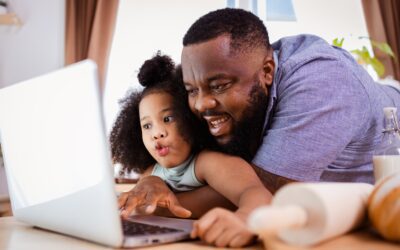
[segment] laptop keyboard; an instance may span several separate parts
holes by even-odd
[[[124,235],[145,235],[164,234],[174,232],[178,232],[183,231],[183,230],[164,227],[153,225],[146,224],[135,222],[123,220],[122,223]]]

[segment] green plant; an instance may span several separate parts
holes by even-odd
[[[385,68],[382,62],[375,56],[371,56],[371,54],[368,49],[364,46],[360,49],[349,50],[355,57],[358,63],[362,65],[368,66],[369,65],[372,67],[379,77],[383,76],[385,72]],[[369,39],[373,48],[375,48],[379,50],[385,54],[391,57],[397,62],[397,60],[391,48],[387,43],[383,42],[378,42],[371,39],[367,37],[359,37],[359,39]],[[344,38],[335,38],[332,43],[334,46],[341,47],[343,46]]]

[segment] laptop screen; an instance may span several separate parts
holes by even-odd
[[[0,90],[0,129],[6,165],[13,166],[8,168],[12,191],[18,199],[14,204],[16,208],[38,204],[65,196],[94,185],[101,180],[101,172],[98,167],[104,159],[99,156],[99,152],[107,156],[109,152],[104,152],[105,133],[101,121],[101,114],[95,111],[101,106],[96,85],[96,72],[93,65],[87,63],[80,66],[78,71],[75,66],[46,75]],[[84,103],[80,100],[89,100]]]
[[[1,89],[0,90],[0,134],[13,213],[16,218],[33,225],[48,229],[115,246],[120,245],[123,237],[114,188],[113,172],[102,113],[96,66],[92,61],[84,61],[47,74]]]

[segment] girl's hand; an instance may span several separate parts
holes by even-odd
[[[121,193],[118,199],[118,204],[122,217],[126,218],[133,213],[142,214],[150,214],[154,213],[157,207],[161,207],[169,209],[170,212],[177,217],[186,218],[191,217],[191,212],[180,205],[180,204],[175,195],[168,187],[161,178],[154,176],[146,176],[141,178],[132,190],[128,192]]]
[[[256,236],[248,230],[246,226],[247,214],[238,211],[234,213],[225,209],[219,208],[214,208],[207,213],[193,224],[193,229],[191,233],[191,238],[194,238],[198,237],[208,243],[220,247],[242,247],[253,242]]]

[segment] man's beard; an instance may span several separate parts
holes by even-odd
[[[246,109],[244,110],[244,114],[241,120],[234,124],[234,129],[232,135],[232,139],[227,143],[223,145],[219,145],[222,152],[241,157],[249,162],[253,159],[261,142],[262,138],[261,139],[265,119],[266,111],[268,104],[268,97],[262,88],[256,83],[250,92],[249,97],[249,103]]]

